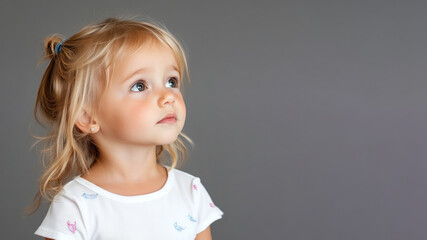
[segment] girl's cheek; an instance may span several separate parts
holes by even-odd
[[[181,93],[179,93],[175,95],[175,98],[178,103],[185,106],[184,98],[183,97]]]
[[[183,95],[181,95],[179,100],[181,101],[179,101],[181,105],[181,109],[182,109],[184,116],[186,113],[186,105],[184,100],[182,96]]]
[[[154,114],[152,112],[150,115],[150,109],[148,105],[149,104],[145,104],[141,103],[140,104],[136,104],[129,112],[130,116],[131,117],[135,120],[133,121],[141,121],[145,119],[147,119],[151,117],[157,117],[152,115]]]
[[[181,106],[182,110],[182,113],[185,119],[186,115],[186,106],[184,102],[182,102],[182,108]]]

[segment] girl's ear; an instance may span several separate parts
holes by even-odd
[[[75,124],[82,132],[87,133],[95,133],[99,131],[99,125],[96,120],[96,119],[92,117],[89,113],[89,112],[84,109],[83,109],[81,113],[77,119]]]

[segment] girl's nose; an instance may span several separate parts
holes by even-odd
[[[168,91],[164,91],[162,94],[162,95],[159,100],[159,105],[163,107],[164,106],[167,104],[171,104],[175,102],[175,97],[172,93]]]

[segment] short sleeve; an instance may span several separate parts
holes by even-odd
[[[51,238],[57,240],[71,240],[86,239],[85,228],[84,223],[82,217],[81,210],[76,201],[71,197],[66,195],[63,189],[53,200],[50,205],[49,209],[40,227],[36,230],[35,234],[47,238]]]
[[[194,199],[197,211],[198,221],[197,233],[199,233],[206,229],[211,223],[217,220],[222,218],[223,212],[215,205],[207,191],[200,181],[200,178],[194,178],[192,184],[192,190],[194,194]]]

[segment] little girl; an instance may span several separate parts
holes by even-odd
[[[186,110],[181,91],[183,80],[188,71],[185,55],[178,41],[167,31],[150,23],[113,19],[108,19],[98,24],[88,26],[64,41],[55,35],[45,40],[46,56],[50,62],[44,75],[38,92],[35,111],[36,119],[43,118],[51,127],[51,132],[39,140],[45,142],[43,153],[46,169],[40,181],[40,187],[35,199],[36,209],[40,206],[41,197],[52,202],[45,218],[35,234],[48,239],[64,240],[73,239],[141,239],[148,240],[211,239],[210,224],[221,217],[224,213],[215,206],[199,178],[176,169],[178,160],[187,154],[186,146],[179,136],[191,143],[190,139],[181,132],[186,118]]]

